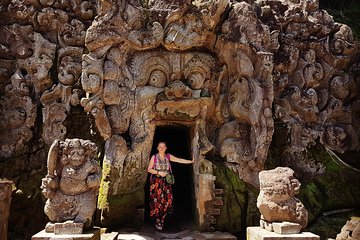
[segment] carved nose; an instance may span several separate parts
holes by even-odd
[[[181,75],[180,73],[173,73],[170,77],[171,82],[178,81],[176,80],[180,81],[182,76]]]

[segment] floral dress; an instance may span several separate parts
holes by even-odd
[[[150,178],[150,217],[156,220],[156,224],[158,229],[162,229],[164,222],[166,216],[168,212],[172,207],[173,200],[172,189],[171,185],[166,182],[164,177],[159,176],[154,174],[152,174]],[[157,153],[154,157],[154,164],[153,169],[160,171],[171,173],[170,157],[169,153],[165,155],[165,159],[162,159]]]

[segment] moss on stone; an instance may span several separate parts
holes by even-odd
[[[248,210],[249,202],[249,186],[245,182],[241,180],[237,174],[221,163],[216,163],[218,164],[214,164],[214,173],[216,176],[216,180],[215,182],[216,188],[220,188],[224,190],[223,200],[224,204],[221,208],[221,213],[216,219],[216,230],[227,231],[234,233],[242,232],[245,233],[245,229],[246,225]]]
[[[355,183],[360,182],[360,175],[349,168],[337,163],[325,148],[320,143],[290,158],[286,156],[285,151],[288,147],[286,126],[276,123],[275,130],[269,152],[268,159],[265,165],[265,169],[271,169],[280,166],[289,166],[292,164],[299,169],[294,169],[298,179],[302,184],[298,197],[305,206],[309,214],[309,230],[319,235],[323,238],[327,237],[331,237],[335,238],[333,227],[334,222],[329,219],[323,219],[323,213],[329,211],[352,208],[360,209],[360,185]],[[308,163],[314,163],[314,166],[322,166],[325,170],[317,170],[313,173],[307,171],[306,167]],[[337,232],[345,222],[337,225]],[[307,163],[301,164],[304,158]],[[326,232],[331,234],[325,234]]]
[[[108,205],[107,197],[109,189],[109,183],[110,183],[107,179],[110,174],[111,169],[111,165],[107,162],[105,161],[103,162],[102,171],[102,177],[100,185],[99,193],[98,198],[98,208],[101,209],[106,208]]]
[[[143,204],[144,200],[144,191],[140,190],[132,193],[111,195],[107,197],[108,207],[103,209],[102,210],[102,217],[101,221],[104,226],[113,226],[117,225],[131,222],[135,222],[134,216],[136,216],[136,210],[138,206]]]
[[[325,167],[325,173],[315,178],[313,182],[319,191],[323,194],[323,198],[322,207],[324,211],[340,208],[347,207],[353,207],[360,206],[360,186],[357,184],[352,184],[356,182],[360,182],[360,175],[357,173],[347,168],[336,163],[329,153],[321,146],[317,146],[309,150],[309,155],[317,160],[322,162]]]
[[[325,173],[321,174],[310,181],[304,182],[300,190],[299,199],[302,201],[309,213],[309,230],[319,235],[323,238],[331,237],[335,238],[341,227],[346,221],[343,219],[338,220],[329,218],[324,218],[323,213],[327,211],[352,208],[359,208],[360,204],[360,186],[357,184],[353,184],[360,182],[360,175],[336,163],[325,149],[320,145],[309,149],[308,156],[320,162],[325,166]]]
[[[310,227],[306,229],[306,231],[310,231],[315,233],[321,236],[321,239],[326,239],[330,238],[335,239],[336,235],[340,233],[341,229],[346,223],[349,220],[355,215],[360,215],[360,210],[353,210],[351,211],[347,211],[335,213],[327,215],[321,215]]]

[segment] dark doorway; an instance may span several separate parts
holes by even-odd
[[[180,231],[192,226],[195,214],[194,213],[195,205],[193,175],[193,168],[192,164],[181,164],[172,162],[171,164],[173,173],[175,177],[175,184],[172,186],[174,201],[173,211],[167,216],[164,231]],[[166,142],[167,146],[167,152],[177,157],[191,160],[191,137],[190,128],[182,125],[170,124],[172,125],[157,126],[154,137],[151,156],[157,153],[157,146],[159,142]],[[149,174],[145,188],[145,223],[151,223],[151,220],[149,216],[149,180],[150,174]]]

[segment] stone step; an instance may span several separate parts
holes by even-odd
[[[216,196],[221,195],[225,194],[224,193],[224,189],[214,189],[214,193]]]
[[[201,233],[197,231],[189,231],[185,230],[185,231],[178,233],[166,233],[156,232],[152,234],[147,233],[134,233],[118,234],[117,240],[154,240],[158,239],[167,240],[173,239],[190,240],[236,240],[237,238],[231,234],[229,233],[221,232],[215,231],[217,232],[207,232]]]

